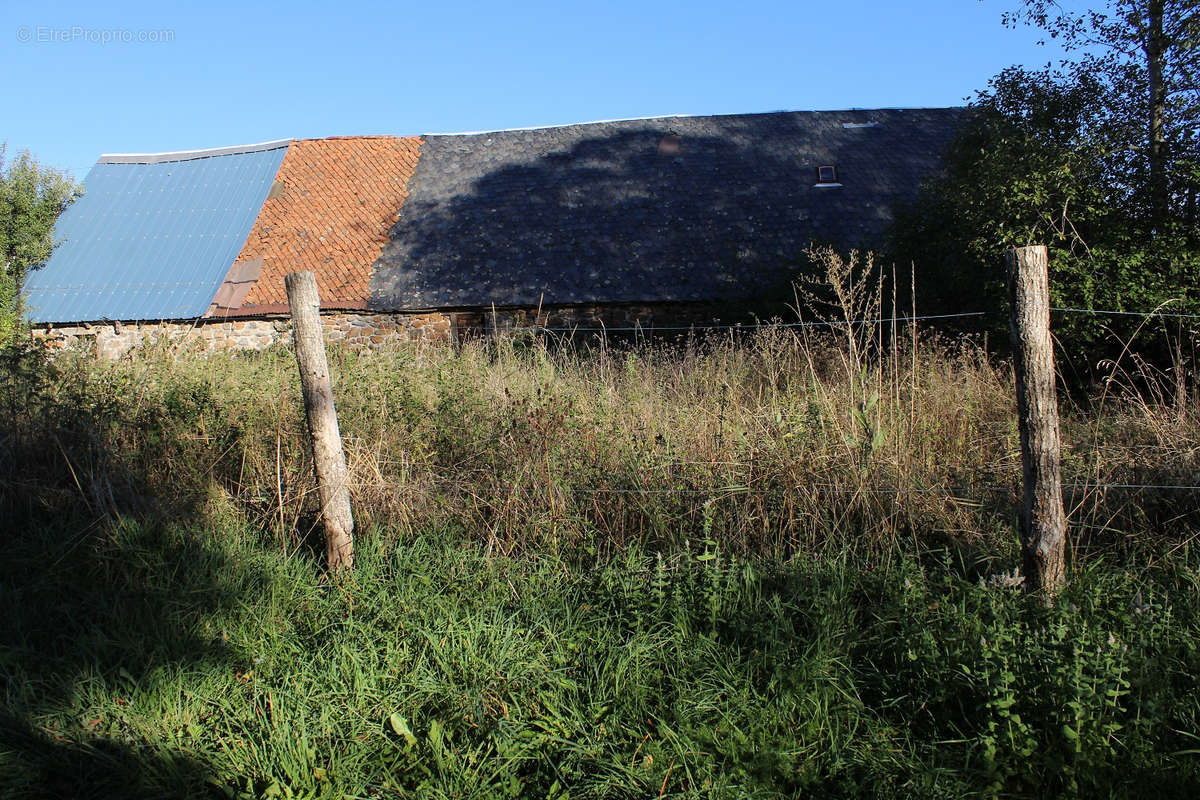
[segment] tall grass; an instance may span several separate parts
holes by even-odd
[[[658,547],[709,538],[734,552],[786,555],[848,549],[886,555],[902,540],[920,546],[952,543],[989,558],[1011,555],[1019,468],[1011,371],[972,340],[946,341],[891,323],[761,331],[622,346],[531,338],[379,351],[333,351],[332,364],[357,516],[401,532],[424,526],[458,530],[504,554],[583,546],[607,552],[631,544]],[[190,356],[163,349],[109,365],[70,355],[51,361],[19,356],[0,376],[7,462],[16,466],[4,481],[10,498],[26,512],[73,506],[92,516],[148,508],[200,515],[220,509],[270,534],[282,549],[298,548],[313,525],[314,494],[293,358],[282,347],[262,354]],[[1064,409],[1065,475],[1075,543],[1085,550],[1181,542],[1191,535],[1200,509],[1200,491],[1110,488],[1114,484],[1197,484],[1200,429],[1194,386],[1132,380],[1107,387],[1103,398]],[[840,316],[880,318],[878,290],[842,299]],[[868,264],[838,262],[827,284],[867,285]]]
[[[0,505],[6,542],[0,586],[0,796],[453,797],[1133,796],[1146,791],[1183,797],[1197,781],[1199,566],[1193,546],[1200,492],[1118,485],[1196,484],[1200,435],[1195,386],[1128,359],[1096,397],[1063,401],[1074,581],[1061,603],[1046,610],[1014,589],[1019,461],[1009,367],[972,339],[944,340],[898,321],[867,260],[831,260],[826,282],[805,296],[829,328],[782,327],[649,343],[530,337],[330,354],[360,533],[358,567],[345,583],[324,580],[313,540],[315,499],[293,356],[283,347],[260,354],[203,354],[151,349],[116,363],[12,351],[0,372]]]

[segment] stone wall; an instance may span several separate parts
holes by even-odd
[[[45,325],[34,328],[34,337],[51,348],[78,347],[93,351],[98,357],[110,359],[119,358],[141,347],[165,341],[205,351],[220,350],[262,350],[280,342],[291,343],[291,322],[288,316],[257,319],[202,319],[194,322],[128,323],[97,323],[77,325]],[[453,335],[453,317],[447,313],[433,312],[421,314],[372,314],[332,313],[321,315],[327,341],[344,343],[353,346],[379,346],[397,342],[420,341],[450,341]]]
[[[693,325],[701,326],[722,322],[722,309],[712,304],[690,303],[655,304],[624,304],[549,306],[541,308],[510,308],[456,313],[455,329],[463,332],[475,330],[488,335],[534,327],[541,327],[560,334],[578,333],[630,333],[641,331],[649,334],[660,328],[674,333]]]
[[[354,346],[376,347],[392,343],[420,341],[453,342],[475,335],[490,336],[540,326],[564,335],[577,328],[583,333],[644,331],[649,334],[660,328],[677,331],[691,325],[704,325],[720,321],[719,308],[708,304],[617,304],[417,313],[357,313],[329,312],[321,315],[327,341]],[[93,351],[99,358],[116,359],[144,346],[165,341],[205,351],[222,350],[262,350],[280,342],[291,343],[290,317],[282,315],[249,319],[202,319],[191,322],[132,323],[97,323],[74,325],[45,325],[34,328],[34,337],[51,348],[78,347]]]

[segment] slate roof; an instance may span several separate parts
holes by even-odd
[[[788,286],[809,243],[826,242],[845,248],[876,245],[897,204],[914,197],[921,181],[939,167],[941,153],[952,135],[962,109],[892,109],[654,118],[464,135],[412,137],[334,137],[176,153],[104,156],[88,175],[85,194],[66,210],[55,229],[61,244],[44,268],[29,274],[26,304],[33,322],[135,321],[287,312],[282,276],[298,268],[315,271],[324,308],[390,311],[546,304],[749,300]],[[836,186],[818,185],[818,166],[836,166]]]
[[[954,131],[961,109],[892,109],[659,118],[464,135],[427,135],[402,211],[370,279],[371,306],[378,309],[452,308],[570,303],[700,301],[750,299],[790,280],[802,250],[814,240],[845,247],[874,245],[890,220],[895,204],[913,197],[921,181],[938,167],[941,152]],[[817,187],[817,167],[836,165],[838,186]]]
[[[85,179],[85,193],[65,210],[55,226],[56,248],[45,266],[29,273],[24,289],[27,312],[33,323],[194,318],[204,314],[238,254],[272,184],[289,142],[285,140],[255,145],[173,153],[102,156]]]
[[[283,277],[294,270],[312,270],[316,275],[323,308],[360,309],[366,307],[371,268],[387,239],[387,234],[406,198],[406,186],[417,164],[421,142],[420,137],[360,136],[292,141],[270,193],[229,276],[239,278],[245,265],[261,260],[261,271],[243,292],[233,291],[224,306],[246,313],[258,313],[265,307],[285,308],[287,301]]]

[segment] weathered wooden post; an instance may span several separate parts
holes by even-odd
[[[348,473],[339,429],[319,314],[320,302],[314,272],[302,271],[286,274],[285,285],[293,322],[293,336],[309,430],[311,435],[314,464],[322,522],[325,530],[327,563],[331,573],[353,567],[353,520],[348,487]]]
[[[1059,421],[1053,348],[1049,328],[1048,254],[1045,246],[1010,248],[1007,254],[1009,277],[1010,331],[1014,354],[1018,418],[1024,485],[1023,505],[1020,529],[1026,588],[1053,596],[1065,582],[1065,553],[1066,519],[1062,502]]]

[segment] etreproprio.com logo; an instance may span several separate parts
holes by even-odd
[[[62,43],[113,44],[162,43],[174,41],[175,33],[174,29],[157,29],[93,28],[82,26],[59,27],[49,26],[19,26],[16,32],[16,40],[21,43]]]

